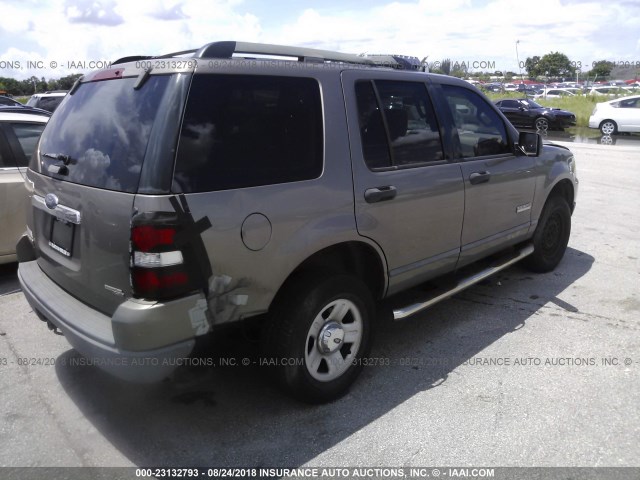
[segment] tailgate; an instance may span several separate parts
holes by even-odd
[[[28,173],[32,186],[30,225],[38,254],[38,264],[45,273],[62,288],[86,304],[110,316],[131,293],[130,278],[130,226],[135,195],[139,191],[144,162],[151,164],[158,161],[157,148],[146,147],[163,143],[153,139],[163,136],[163,127],[167,122],[167,109],[161,107],[170,90],[172,75],[151,75],[141,87],[135,76],[122,78],[121,68],[116,77],[100,74],[100,80],[80,83],[54,113],[42,136]]]
[[[129,274],[129,258],[130,220],[134,194],[111,191],[64,182],[60,182],[48,177],[31,173],[30,178],[34,184],[34,193],[31,201],[33,210],[32,227],[36,247],[39,253],[38,264],[47,275],[61,287],[77,298],[106,314],[111,315],[120,303],[131,294]],[[51,210],[47,204],[51,205],[53,196],[57,197],[57,206]]]

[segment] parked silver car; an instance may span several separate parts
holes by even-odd
[[[2,226],[0,230],[0,264],[16,262],[16,244],[25,230],[28,199],[23,177],[26,173],[28,161],[32,154],[49,117],[45,115],[27,113],[24,107],[10,108],[0,107],[0,219]]]
[[[277,379],[291,394],[310,402],[329,401],[345,393],[361,370],[370,348],[377,301],[431,280],[440,287],[393,309],[394,318],[403,319],[522,259],[535,271],[550,271],[561,261],[567,244],[578,184],[573,154],[566,148],[544,144],[536,133],[518,133],[498,109],[467,81],[416,71],[406,57],[369,57],[302,48],[234,42],[215,42],[183,56],[129,58],[79,80],[50,121],[28,171],[31,205],[28,234],[19,243],[19,277],[26,297],[39,316],[58,327],[74,347],[104,369],[129,380],[154,381],[167,375],[193,350],[196,340],[231,322],[258,317],[266,324],[262,344]],[[442,275],[458,272],[457,283],[437,281]]]

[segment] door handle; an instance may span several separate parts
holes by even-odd
[[[375,203],[390,200],[396,197],[397,191],[394,186],[383,186],[381,187],[371,188],[366,190],[364,194],[365,201],[368,203]]]
[[[471,174],[469,178],[470,183],[473,185],[489,182],[491,176],[490,172],[486,171],[481,171],[483,172],[476,172]]]

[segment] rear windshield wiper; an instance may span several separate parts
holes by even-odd
[[[71,161],[71,157],[68,155],[52,153],[43,153],[42,155],[46,157],[54,159],[60,161],[62,161],[64,165],[68,165]]]
[[[68,175],[69,171],[67,167],[72,160],[70,156],[68,155],[53,153],[44,153],[41,155],[59,161],[63,162],[63,165],[55,164],[49,165],[47,169],[50,174],[64,175]]]

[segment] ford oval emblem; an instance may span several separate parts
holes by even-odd
[[[45,196],[45,204],[48,208],[53,210],[57,207],[59,202],[58,198],[55,194],[51,193],[50,193]]]

